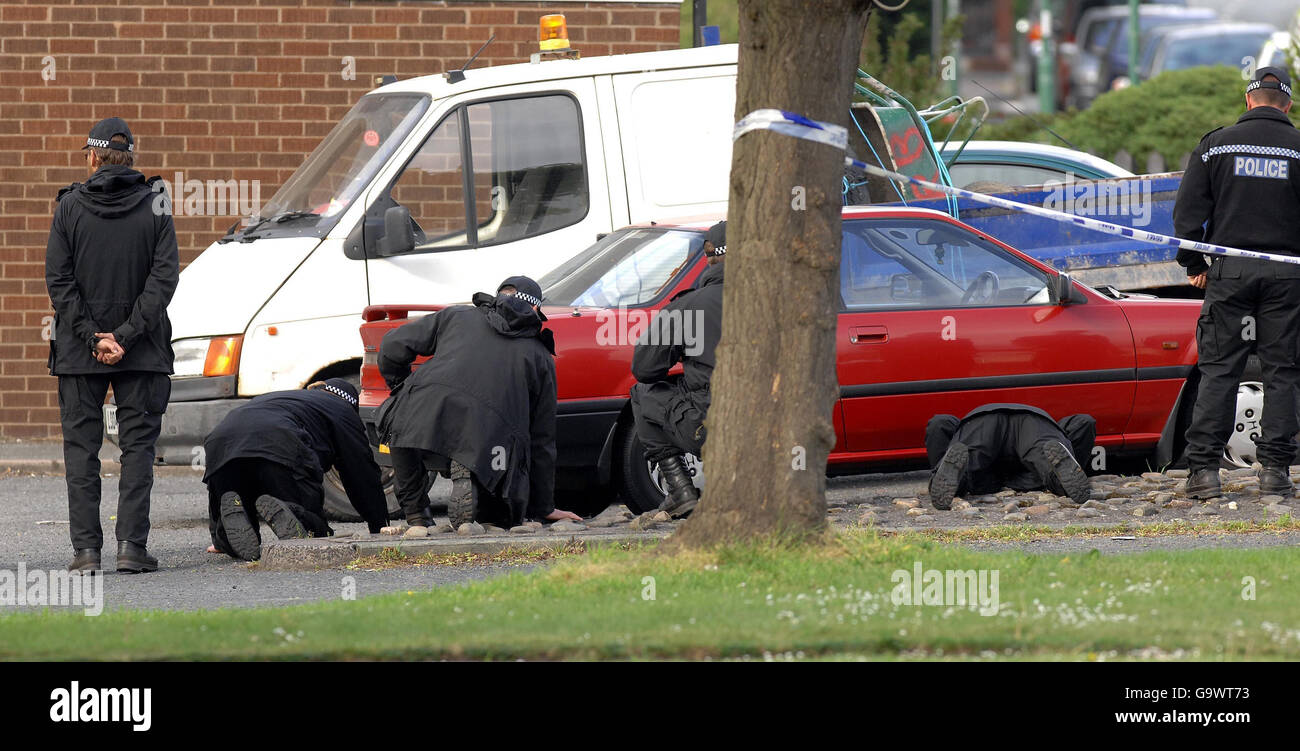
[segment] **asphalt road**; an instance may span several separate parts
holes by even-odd
[[[315,572],[259,571],[223,555],[204,552],[209,543],[206,487],[194,476],[163,474],[155,479],[149,549],[160,561],[159,572],[137,575],[105,573],[105,609],[189,609],[288,605],[342,597],[346,576],[354,577],[356,597],[454,584],[485,578],[511,569],[507,566],[426,567],[371,571],[328,570]],[[0,567],[13,571],[21,561],[28,570],[65,568],[71,557],[65,484],[61,476],[0,477]],[[104,478],[101,520],[105,531],[104,564],[111,569],[116,546],[113,530],[117,499],[117,477]],[[364,524],[334,523],[335,533],[366,532]]]

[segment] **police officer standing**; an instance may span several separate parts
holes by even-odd
[[[1288,469],[1295,457],[1298,425],[1295,407],[1300,379],[1300,265],[1232,256],[1215,258],[1209,266],[1203,254],[1180,249],[1177,261],[1186,268],[1191,285],[1207,290],[1197,329],[1200,381],[1192,421],[1186,433],[1189,477],[1184,490],[1192,498],[1209,499],[1221,496],[1218,465],[1233,426],[1236,390],[1253,347],[1261,362],[1265,397],[1260,436],[1256,443],[1260,494],[1294,495]],[[1277,254],[1300,255],[1300,133],[1286,116],[1292,105],[1290,76],[1281,68],[1267,67],[1257,70],[1245,93],[1248,109],[1234,125],[1209,132],[1193,152],[1179,189],[1174,210],[1175,233],[1182,238]]]
[[[669,488],[669,494],[660,508],[675,517],[688,516],[697,505],[699,494],[683,461],[683,453],[700,454],[706,437],[704,422],[710,403],[710,381],[716,362],[715,351],[721,334],[726,224],[725,220],[708,229],[704,249],[709,259],[694,288],[680,295],[663,308],[640,338],[634,350],[632,371],[638,382],[631,388],[630,399],[637,434],[645,448],[647,461],[657,465]],[[669,377],[669,371],[678,361],[682,363],[683,375]]]
[[[51,374],[57,376],[74,558],[69,570],[88,571],[100,568],[103,536],[100,520],[100,451],[103,431],[102,407],[111,384],[117,407],[122,468],[116,526],[117,570],[136,573],[157,570],[157,561],[146,551],[155,446],[169,395],[173,359],[170,324],[166,310],[178,283],[179,261],[172,216],[154,209],[155,181],[134,170],[134,139],[126,123],[119,118],[107,118],[93,126],[85,146],[89,179],[60,190],[47,244],[46,283],[56,316],[49,363]]]

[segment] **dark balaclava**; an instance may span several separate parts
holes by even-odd
[[[522,302],[528,306],[529,311],[533,305],[541,306],[542,302],[542,290],[537,282],[526,276],[513,276],[506,279],[497,287],[497,304],[517,309],[522,313],[524,308],[518,304]],[[501,290],[506,287],[515,287],[515,293],[508,295],[502,295]],[[546,316],[539,309],[535,314],[543,321],[547,320]]]

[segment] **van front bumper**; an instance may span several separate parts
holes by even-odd
[[[158,463],[168,465],[202,467],[205,459],[202,447],[205,438],[229,412],[250,400],[238,398],[170,402],[163,417],[160,435],[156,444]],[[115,415],[110,417],[110,412],[115,413],[116,407],[110,404],[104,407],[109,440],[117,446],[118,440]]]

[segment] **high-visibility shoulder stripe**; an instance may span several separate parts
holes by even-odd
[[[1272,147],[1247,144],[1219,145],[1209,149],[1201,156],[1202,162],[1208,162],[1210,157],[1224,154],[1241,153],[1284,157],[1300,161],[1300,151],[1278,147]]]

